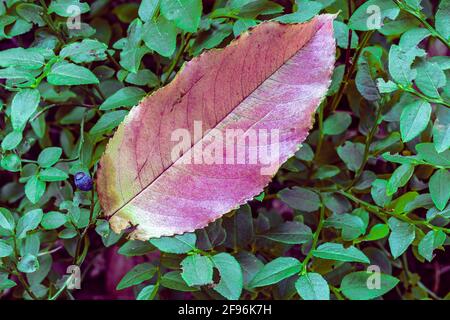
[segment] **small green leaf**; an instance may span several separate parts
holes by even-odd
[[[36,209],[28,212],[20,218],[17,224],[16,233],[18,239],[21,239],[26,237],[27,232],[36,229],[39,225],[40,224],[43,217],[43,213],[42,209]]]
[[[76,85],[95,84],[100,83],[95,74],[88,69],[84,67],[71,63],[62,62],[54,65],[51,70],[47,77],[48,83],[55,85]]]
[[[121,89],[106,99],[100,106],[99,110],[109,110],[121,107],[131,107],[137,105],[140,100],[146,95],[145,91],[139,88],[135,87],[126,87]]]
[[[80,42],[75,42],[68,45],[63,48],[60,53],[60,56],[64,58],[68,58],[76,63],[87,63],[95,61],[106,60],[107,56],[105,52],[107,49],[107,45],[97,40],[89,39],[85,39]]]
[[[363,271],[349,273],[343,278],[340,287],[343,294],[348,298],[352,300],[367,300],[376,298],[381,296],[393,289],[399,282],[398,279],[389,275],[381,273],[374,273]]]
[[[45,182],[41,181],[38,176],[32,176],[27,182],[25,186],[25,193],[29,201],[34,204],[38,202],[44,194],[46,189],[46,185]]]
[[[129,257],[137,256],[141,256],[146,254],[154,250],[155,248],[148,242],[139,241],[135,240],[129,240],[123,245],[122,245],[118,251],[119,254]]]
[[[419,242],[418,249],[419,254],[425,258],[426,260],[431,262],[433,258],[433,251],[443,245],[446,239],[446,235],[443,231],[439,230],[431,230],[426,234],[424,238]]]
[[[145,281],[149,280],[153,277],[157,270],[155,266],[149,263],[143,263],[134,267],[125,275],[117,286],[116,290],[122,290],[129,287],[140,284]]]
[[[136,298],[136,300],[153,300],[153,299],[157,292],[158,286],[153,285],[149,285],[145,287],[139,292],[139,293]]]
[[[337,152],[339,156],[344,162],[349,170],[356,172],[362,165],[365,146],[361,143],[354,143],[347,140],[344,145],[338,147]]]
[[[166,288],[184,292],[189,292],[198,291],[199,289],[195,287],[189,287],[184,281],[181,276],[180,271],[172,271],[163,275],[160,282],[161,285]]]
[[[430,104],[424,100],[420,100],[405,106],[401,114],[400,121],[400,130],[403,142],[407,142],[410,141],[420,134],[421,132],[425,130],[429,122],[431,114],[432,109]]]
[[[48,147],[41,151],[41,152],[38,157],[38,163],[40,167],[44,168],[48,168],[55,164],[60,158],[62,154],[62,148],[56,147]]]
[[[328,117],[324,122],[323,126],[323,130],[324,134],[329,135],[337,135],[341,134],[347,130],[350,125],[352,121],[352,119],[350,115],[346,112],[335,112],[335,113]]]
[[[39,174],[39,179],[43,181],[49,182],[64,181],[64,180],[68,179],[68,174],[65,172],[57,168],[52,167],[42,170]]]
[[[2,228],[9,231],[13,231],[15,227],[15,221],[13,216],[9,210],[5,208],[0,208],[0,228]]]
[[[55,211],[50,211],[43,216],[41,224],[44,229],[49,230],[56,229],[60,227],[66,223],[67,222],[67,218],[65,214]]]
[[[448,149],[442,152],[438,153],[432,143],[421,143],[416,145],[416,148],[418,155],[419,158],[431,164],[438,166],[450,166],[450,150]]]
[[[370,261],[364,253],[355,247],[353,246],[346,248],[341,244],[328,242],[321,245],[316,248],[313,252],[313,256],[323,259],[334,260],[346,262],[353,262],[370,263]]]
[[[300,272],[301,268],[301,263],[297,259],[290,257],[280,257],[273,260],[264,266],[255,276],[248,286],[253,287],[260,287],[269,285],[280,282],[280,281]]]
[[[377,205],[381,207],[385,207],[387,205],[391,202],[392,196],[388,196],[387,193],[387,187],[388,181],[381,179],[377,179],[372,183],[371,194],[371,195],[374,201]]]
[[[196,254],[187,256],[181,263],[182,271],[181,276],[188,286],[193,286],[198,285],[200,286],[212,283],[213,281],[213,262],[207,257]]]
[[[310,228],[304,224],[296,221],[288,221],[270,230],[266,233],[260,236],[274,241],[283,243],[288,244],[302,244],[312,240],[313,235]]]
[[[2,149],[7,151],[15,148],[19,145],[22,140],[22,132],[20,131],[13,131],[4,137],[4,138],[1,144]]]
[[[330,292],[329,287],[327,282],[320,274],[316,273],[307,273],[303,275],[296,281],[295,286],[298,293],[303,300],[330,300]]]
[[[174,1],[166,0],[162,0],[160,6],[161,13],[165,18],[174,22],[176,26],[188,32],[196,32],[199,26],[202,12],[202,0],[180,0]]]
[[[186,253],[195,249],[196,237],[195,233],[186,233],[182,235],[178,235],[171,237],[163,237],[150,240],[150,243],[157,247],[160,250],[164,252],[171,253],[179,254]]]
[[[414,240],[415,238],[415,226],[406,222],[401,221],[395,218],[391,217],[388,221],[389,226],[391,230],[391,233],[388,240],[389,240],[390,249],[394,259],[398,258],[402,254],[403,254]]]
[[[445,207],[447,203],[450,198],[450,174],[448,170],[444,169],[438,169],[433,175],[430,179],[429,186],[431,197],[434,203],[441,212]]]
[[[89,9],[90,9],[88,4],[84,2],[83,3],[78,0],[52,0],[49,6],[48,11],[49,14],[54,13],[62,17],[71,17],[75,14],[73,13],[80,14],[85,13],[89,11]],[[74,7],[77,7],[76,11],[74,13]]]
[[[167,20],[161,15],[157,20],[151,20],[145,23],[143,27],[143,39],[145,43],[148,47],[164,57],[168,57],[172,56],[176,48],[177,30],[175,26],[171,21]]]
[[[281,190],[278,194],[281,200],[294,209],[309,212],[313,212],[318,210],[320,204],[320,200],[318,195],[312,191],[304,188],[298,187],[294,187],[291,189],[285,189]]]
[[[45,59],[43,55],[34,50],[21,48],[19,47],[0,51],[0,67],[20,67],[24,69],[31,70],[39,69],[44,65]]]
[[[33,273],[39,269],[39,262],[36,256],[29,254],[27,254],[23,257],[22,257],[18,263],[17,267],[20,272],[27,273]]]
[[[17,93],[14,97],[11,104],[11,119],[12,125],[15,130],[22,131],[31,115],[35,112],[39,104],[40,100],[40,94],[38,90],[34,89],[24,89]]]
[[[357,8],[351,17],[348,24],[351,29],[356,30],[365,31],[378,29],[382,27],[383,21],[387,18],[393,20],[397,17],[400,12],[399,8],[393,1],[377,0],[370,0],[365,2]],[[379,10],[378,12],[374,10]]]
[[[434,123],[433,130],[433,139],[436,151],[440,153],[450,149],[450,109],[442,106],[438,106],[436,112],[436,119]]]
[[[11,245],[7,242],[5,240],[1,240],[0,238],[0,258],[8,257],[9,256],[13,253],[13,249]]]
[[[386,237],[389,233],[389,229],[388,225],[384,224],[377,224],[373,226],[369,232],[370,233],[366,236],[364,238],[365,241],[375,241]]]
[[[154,16],[158,9],[160,0],[142,0],[138,10],[139,17],[145,22],[151,20]]]
[[[89,133],[92,135],[97,135],[104,134],[117,127],[128,113],[128,111],[126,110],[117,110],[119,111],[115,111],[109,112],[101,116],[101,117],[94,126],[90,129]]]
[[[397,192],[398,188],[403,187],[408,182],[412,175],[414,171],[414,166],[413,166],[409,164],[403,164],[397,168],[392,174],[386,186],[386,192],[387,196],[391,196],[395,193]]]

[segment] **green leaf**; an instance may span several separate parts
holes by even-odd
[[[438,89],[444,87],[446,84],[446,77],[444,73],[439,66],[435,63],[427,62],[422,62],[417,68],[417,76],[415,82],[418,88],[426,95],[433,98],[440,98],[440,95]]]
[[[324,121],[323,126],[323,133],[327,135],[337,135],[341,134],[347,130],[350,125],[352,121],[352,120],[351,116],[346,112],[336,112],[330,116]]]
[[[425,130],[430,120],[431,113],[432,109],[430,104],[424,100],[419,100],[405,106],[401,114],[400,121],[400,130],[403,142],[407,142],[410,141],[416,137]]]
[[[55,211],[50,211],[43,216],[41,223],[42,227],[47,230],[51,230],[59,228],[67,222],[67,217],[65,214]]]
[[[287,244],[302,244],[312,240],[313,235],[310,228],[304,224],[296,221],[288,221],[270,230],[266,233],[260,236],[268,239],[279,242]]]
[[[416,148],[418,155],[419,158],[431,164],[438,166],[450,166],[450,150],[446,150],[440,153],[437,152],[432,143],[421,143],[416,145]]]
[[[431,262],[433,258],[433,251],[443,245],[446,239],[446,235],[443,231],[439,230],[430,230],[419,243],[418,247],[418,251],[420,255],[424,257],[427,261]]]
[[[71,63],[61,62],[53,66],[50,72],[47,76],[48,82],[53,85],[76,85],[95,84],[100,83],[95,74],[88,69],[84,67]]]
[[[13,131],[4,137],[4,138],[1,144],[2,149],[7,151],[15,148],[19,145],[22,140],[22,132],[20,131]]]
[[[365,226],[363,220],[358,216],[346,213],[342,214],[334,214],[324,221],[324,227],[331,227],[342,230],[342,236],[343,240],[348,241],[353,240],[357,238],[361,235],[365,233]]]
[[[280,199],[292,208],[295,209],[308,212],[313,212],[318,210],[320,204],[320,200],[318,195],[312,191],[304,188],[298,187],[294,187],[291,189],[285,189],[281,190],[278,194]]]
[[[390,81],[385,82],[384,79],[380,78],[378,78],[377,81],[377,87],[380,93],[391,93],[396,91],[399,89],[396,83],[393,82],[389,80]]]
[[[330,300],[330,292],[329,287],[327,282],[320,274],[316,273],[307,273],[303,275],[296,281],[295,286],[298,293],[303,300]]]
[[[179,271],[172,271],[163,275],[160,281],[160,284],[166,288],[175,290],[180,291],[187,292],[198,291],[199,289],[195,287],[189,287],[183,280]]]
[[[43,213],[42,209],[37,209],[30,211],[23,215],[18,221],[16,229],[16,234],[18,239],[22,239],[26,237],[27,232],[36,229],[39,225],[40,224],[43,217]]]
[[[143,27],[143,39],[146,45],[151,49],[155,51],[162,56],[169,57],[173,55],[175,51],[176,47],[177,34],[177,30],[174,24],[170,21],[166,19],[161,15],[157,20],[151,20],[145,23]]]
[[[397,192],[398,188],[405,186],[411,177],[414,171],[414,166],[413,166],[409,164],[403,164],[397,168],[392,174],[386,186],[386,192],[387,196],[391,196],[395,193]]]
[[[2,168],[9,171],[14,172],[20,171],[21,161],[19,157],[15,154],[10,154],[3,157],[2,158],[0,163]]]
[[[241,252],[237,253],[236,258],[240,265],[242,269],[243,273],[243,282],[245,287],[247,288],[249,284],[256,274],[263,268],[264,264],[253,254],[249,252],[245,251],[239,251]]]
[[[388,221],[389,226],[391,230],[391,233],[388,240],[392,254],[394,259],[398,258],[402,254],[403,254],[414,240],[415,238],[415,226],[406,222],[401,221],[393,217],[391,217]]]
[[[39,104],[40,100],[40,94],[38,90],[34,89],[24,89],[17,93],[14,97],[11,104],[11,119],[12,125],[15,130],[22,131],[30,117],[36,110]]]
[[[314,158],[314,153],[312,149],[307,143],[303,143],[300,148],[295,154],[295,157],[301,160],[308,161],[312,161]]]
[[[140,284],[145,281],[149,280],[153,277],[157,270],[155,266],[149,263],[143,263],[135,266],[125,275],[117,286],[116,290],[122,290],[129,287]]]
[[[7,278],[8,275],[6,274],[5,276],[1,276],[0,274],[0,292],[8,289],[12,288],[17,285],[15,282]]]
[[[25,186],[25,193],[29,201],[34,204],[38,202],[41,198],[45,192],[46,186],[45,182],[41,181],[38,177],[39,176],[32,176],[27,182]]]
[[[381,207],[385,207],[387,205],[391,202],[392,196],[388,196],[387,193],[387,187],[388,181],[381,179],[377,179],[372,183],[371,194],[371,195],[374,201],[377,205]]]
[[[378,101],[381,97],[377,87],[377,84],[372,76],[370,68],[369,63],[364,61],[364,62],[358,64],[358,69],[355,80],[356,86],[361,95],[368,101]]]
[[[140,100],[146,95],[145,91],[139,88],[135,87],[124,87],[106,99],[100,106],[99,110],[109,110],[121,107],[131,107],[137,105]]]
[[[351,17],[348,24],[351,29],[356,30],[364,31],[373,30],[381,28],[386,17],[393,21],[397,17],[400,12],[399,8],[394,1],[376,0],[370,0],[365,2],[357,8]],[[380,12],[375,11],[375,7],[378,11]],[[379,13],[379,20],[377,19]]]
[[[160,250],[164,252],[171,253],[179,254],[186,253],[195,249],[196,237],[195,233],[186,233],[182,235],[178,235],[171,237],[163,237],[150,240],[150,243],[157,247]]]
[[[435,26],[437,31],[448,41],[450,38],[450,26],[448,22],[448,18],[450,15],[450,2],[447,0],[441,0],[439,3],[439,7],[435,17]]]
[[[38,157],[38,163],[40,167],[44,168],[48,168],[55,164],[60,158],[62,154],[62,148],[58,147],[48,147],[41,151]]]
[[[275,20],[284,23],[300,23],[305,22],[311,19],[320,12],[323,6],[320,2],[316,1],[308,1],[305,3],[300,5],[298,10],[293,13],[280,16],[274,19]]]
[[[349,170],[356,172],[362,165],[365,146],[361,143],[354,143],[347,140],[344,145],[338,147],[337,152],[339,156],[344,162]]]
[[[258,272],[248,286],[255,288],[269,285],[280,282],[280,281],[300,272],[301,268],[301,263],[297,259],[290,257],[280,257],[273,260],[267,264]]]
[[[8,257],[9,256],[13,253],[13,249],[11,245],[7,242],[5,240],[1,240],[0,238],[0,258]]]
[[[389,72],[391,76],[397,83],[405,86],[409,86],[416,77],[417,71],[410,68],[412,64],[419,53],[415,47],[411,49],[407,50],[403,49],[399,46],[395,45],[392,45],[389,52]]]
[[[212,283],[213,281],[213,262],[207,257],[196,254],[194,255],[190,255],[183,259],[181,263],[182,271],[181,276],[188,286],[193,286],[198,285],[200,286]]]
[[[437,208],[441,211],[445,208],[447,203],[450,198],[450,174],[448,170],[444,169],[439,169],[434,173],[429,182],[429,186],[431,197],[433,201]]]
[[[145,22],[150,21],[154,16],[158,9],[160,0],[142,0],[138,10],[139,17]]]
[[[389,233],[389,229],[388,225],[384,224],[377,224],[373,226],[369,232],[370,233],[366,236],[364,238],[365,241],[375,241],[386,237]]]
[[[202,0],[179,0],[175,1],[169,0],[161,0],[161,4],[160,7],[161,13],[165,18],[174,22],[176,26],[188,32],[196,32],[199,26],[202,12]]]
[[[123,245],[122,245],[118,251],[119,254],[129,257],[140,256],[144,255],[154,250],[154,247],[148,242],[139,241],[135,240],[129,240]]]
[[[29,254],[27,254],[21,258],[17,265],[17,267],[20,272],[27,273],[31,273],[36,272],[39,268],[39,262],[36,256]]]
[[[434,145],[437,152],[440,153],[450,149],[450,109],[445,107],[437,107],[436,114],[436,119],[434,123],[433,130],[432,129],[433,135]]]
[[[72,17],[75,13],[80,14],[88,12],[90,9],[88,4],[83,2],[83,3],[78,0],[52,0],[49,6],[48,11],[49,14],[54,13],[62,17]],[[74,13],[74,6],[78,7],[76,11]]]
[[[128,111],[126,110],[117,110],[119,111],[115,111],[109,112],[103,115],[91,129],[89,132],[92,135],[97,135],[104,134],[117,127],[128,113]]]
[[[65,172],[57,168],[51,167],[53,168],[49,168],[42,170],[39,174],[39,179],[43,181],[49,182],[62,181],[68,179],[68,174]]]
[[[158,286],[153,285],[149,285],[145,287],[139,292],[139,293],[136,298],[136,300],[153,300],[153,299],[157,292]]]
[[[337,44],[340,48],[346,49],[348,47],[349,33],[349,27],[344,23],[340,21],[336,20],[335,19],[333,23],[334,29],[334,34]],[[351,43],[351,48],[354,49],[357,47],[358,43],[358,36],[355,31],[354,33],[353,31]]]
[[[0,67],[18,67],[29,70],[35,70],[41,68],[44,64],[45,60],[44,56],[37,51],[32,49],[25,49],[19,47],[0,51]]]
[[[9,231],[13,231],[15,227],[15,221],[13,216],[9,210],[5,208],[0,208],[0,228],[2,228]]]
[[[60,52],[60,56],[64,58],[68,58],[76,63],[87,63],[95,61],[106,60],[107,56],[105,52],[107,49],[107,45],[97,40],[91,39],[85,39],[80,42],[75,42],[65,46]]]
[[[398,279],[389,275],[381,273],[374,273],[363,271],[354,272],[347,275],[343,278],[340,287],[343,294],[348,298],[352,300],[367,300],[376,298],[381,296],[393,289],[399,282]],[[379,283],[377,283],[377,277],[379,277]]]
[[[316,248],[313,252],[313,256],[319,258],[324,259],[341,261],[346,262],[353,262],[370,263],[370,261],[365,254],[354,246],[350,246],[346,248],[341,244],[328,242],[321,245]]]

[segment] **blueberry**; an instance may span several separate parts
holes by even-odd
[[[75,174],[74,178],[76,187],[81,190],[84,191],[89,191],[91,190],[93,186],[93,182],[90,176],[87,174],[83,172],[79,172]]]

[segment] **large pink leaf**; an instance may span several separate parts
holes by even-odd
[[[138,226],[133,233],[134,238],[145,240],[151,237],[169,236],[195,230],[204,226],[259,194],[277,171],[280,165],[296,152],[312,127],[313,113],[323,98],[329,85],[335,59],[335,41],[333,37],[333,15],[321,15],[306,23],[285,25],[274,22],[265,22],[246,33],[223,49],[209,51],[187,63],[172,82],[145,99],[137,106],[133,108],[110,141],[100,163],[97,179],[97,187],[102,207],[114,230],[118,232],[131,225]],[[244,159],[237,149],[230,155],[226,149],[227,143],[220,144],[230,129],[242,129],[250,142],[250,134],[257,133],[257,145],[246,146],[242,139],[239,147],[246,151]],[[179,140],[172,141],[174,133],[180,133],[179,128],[190,134],[188,149],[175,158],[172,153]],[[216,155],[229,157],[222,163],[218,160],[214,164],[198,163],[197,151],[210,150],[216,146]],[[267,146],[271,148],[266,158],[258,158],[255,164],[251,155]],[[202,121],[202,131],[215,129],[205,134],[194,134],[195,121]],[[262,136],[266,129],[269,139]]]

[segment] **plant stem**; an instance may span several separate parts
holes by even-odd
[[[419,21],[430,31],[431,35],[438,39],[449,48],[450,48],[450,42],[446,39],[432,26],[426,21],[426,18],[421,11],[418,10],[410,7],[408,4],[403,2],[404,1],[397,0],[393,0],[397,5],[400,9],[412,15]]]
[[[375,30],[372,30],[365,33],[360,45],[359,45],[357,50],[350,64],[348,71],[345,75],[337,94],[334,97],[332,101],[330,110],[333,112],[335,111],[341,100],[343,95],[345,92],[350,78],[354,72],[360,55],[363,49],[364,49],[371,37]]]
[[[307,266],[311,258],[312,258],[313,252],[316,249],[320,234],[324,223],[325,217],[325,206],[322,199],[322,197],[320,194],[321,202],[320,213],[318,225],[316,230],[314,234],[313,240],[310,251],[308,253],[302,264],[302,269],[299,275],[303,275],[307,273]]]
[[[167,73],[166,71],[167,78],[163,81],[162,86],[166,85],[168,82],[170,78],[170,76],[179,62],[181,58],[183,53],[184,53],[187,46],[192,35],[191,33],[188,33],[186,37],[183,35],[179,50],[176,56],[169,67]]]
[[[413,88],[411,87],[405,87],[401,85],[398,85],[399,88],[404,91],[412,94],[431,103],[439,104],[448,107],[450,107],[450,103],[447,102],[442,99],[432,98],[425,95],[419,92]]]

